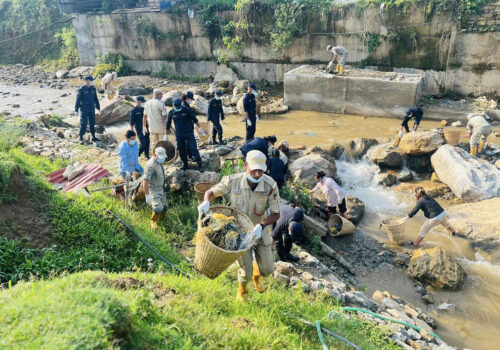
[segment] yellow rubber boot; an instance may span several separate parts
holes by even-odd
[[[340,66],[339,70],[339,74],[341,77],[344,73],[344,66],[340,65],[338,66]]]
[[[472,156],[476,156],[477,155],[478,147],[479,146],[473,146],[475,147],[471,147],[470,151],[470,155]]]
[[[265,287],[263,278],[260,273],[257,262],[255,260],[253,263],[253,277],[252,277],[254,285],[256,289],[259,293],[263,293],[266,291],[266,287]]]
[[[478,153],[481,153],[484,148],[485,144],[485,141],[480,141],[478,148]]]
[[[161,217],[161,213],[159,213],[153,212],[153,213],[150,219],[151,228],[154,230],[157,230],[158,228],[158,221],[159,221]]]
[[[339,73],[340,73],[340,64],[337,64],[336,67],[336,72]]]
[[[248,283],[241,283],[241,281],[238,285],[237,300],[242,301],[244,301],[243,302],[247,300],[249,291]]]

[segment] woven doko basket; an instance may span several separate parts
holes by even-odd
[[[404,242],[405,225],[405,221],[400,218],[391,218],[382,220],[380,226],[386,233],[388,237],[391,242],[398,245],[402,245]]]
[[[230,251],[222,249],[214,244],[204,235],[197,243],[196,247],[194,265],[195,269],[209,278],[213,279],[217,277],[239,258],[251,248],[251,245],[245,249],[236,251]],[[251,231],[253,227],[252,222],[248,216],[239,210],[237,209],[224,206],[212,206],[209,213],[220,213],[227,216],[234,216],[236,226],[240,229],[243,234]],[[198,221],[198,228],[201,228],[201,221]]]

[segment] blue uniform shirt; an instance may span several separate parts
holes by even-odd
[[[215,98],[212,98],[209,103],[209,105],[207,113],[207,121],[209,122],[211,121],[215,123],[219,123],[219,117],[221,121],[225,119],[223,110],[222,101]]]
[[[119,158],[119,167],[118,167],[120,175],[125,178],[127,172],[132,173],[136,171],[143,174],[143,169],[139,162],[139,150],[137,142],[131,147],[125,139],[119,145],[117,149],[117,153]]]
[[[142,135],[143,127],[143,125],[144,107],[141,107],[135,106],[131,112],[130,113],[130,125],[134,127],[135,127],[136,131],[138,135]],[[147,122],[145,126],[149,127]]]
[[[252,93],[246,93],[243,99],[243,102],[244,112],[248,112],[249,117],[253,119],[254,117],[255,119],[256,111],[256,104],[255,95]]]
[[[261,152],[268,157],[269,147],[269,146],[268,142],[264,139],[260,137],[256,137],[247,143],[242,146],[241,151],[244,157],[246,157],[247,153],[253,150],[257,150]]]
[[[403,122],[407,122],[412,118],[414,117],[415,118],[415,122],[417,125],[419,124],[421,120],[423,115],[423,111],[420,107],[416,106],[412,107],[407,110],[405,115],[403,119]]]
[[[100,105],[97,97],[97,93],[95,87],[91,86],[83,85],[78,91],[75,107],[75,111],[78,112],[79,109],[86,112],[91,111],[93,112],[96,107],[100,111]]]
[[[198,123],[198,120],[194,112],[188,107],[183,106],[180,111],[175,111],[175,109],[170,110],[167,117],[166,126],[166,130],[170,130],[172,122],[173,120],[175,127],[175,131],[176,135],[179,135],[187,133],[192,133],[194,129],[194,124]]]
[[[304,215],[302,209],[294,208],[288,204],[282,203],[280,206],[280,217],[276,223],[272,232],[272,238],[276,240],[278,239],[280,235],[284,234],[288,234],[288,227],[292,221],[299,223],[303,222]]]
[[[285,165],[283,161],[278,157],[273,157],[268,160],[267,164],[268,168],[268,172],[269,176],[273,178],[278,184],[278,186],[283,185],[285,178],[284,179],[285,169]]]

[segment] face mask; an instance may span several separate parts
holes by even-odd
[[[166,159],[166,157],[160,157],[156,160],[161,164],[164,163]]]
[[[222,98],[218,96],[217,97],[216,95],[216,99],[219,100]]]
[[[137,142],[137,140],[129,140],[128,143],[131,147],[132,146],[136,144]]]
[[[191,105],[193,101],[191,100],[188,102],[186,102],[190,105]]]
[[[94,86],[94,82],[92,80],[90,83],[90,86]]]
[[[183,107],[178,108],[174,107],[174,110],[177,112],[181,110],[182,108]]]
[[[253,89],[252,94],[257,97],[259,96],[257,92],[254,90]]]
[[[262,176],[258,179],[253,178],[250,174],[247,174],[247,179],[251,182],[255,184],[256,184],[260,183],[263,179],[263,176]]]

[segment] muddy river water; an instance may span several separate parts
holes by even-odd
[[[439,246],[458,258],[468,275],[461,291],[432,291],[436,301],[434,305],[425,305],[416,291],[414,282],[408,278],[404,271],[385,264],[360,276],[361,283],[367,287],[369,295],[378,289],[385,290],[417,305],[439,321],[438,334],[451,345],[461,348],[500,350],[500,266],[490,263],[484,253],[474,251],[468,240],[461,238],[451,238],[446,232],[430,232],[422,245],[426,248]],[[387,142],[393,140],[399,129],[399,120],[385,118],[368,118],[312,112],[293,111],[286,114],[262,117],[257,126],[257,136],[276,135],[279,140],[287,140],[292,146],[303,145],[309,146],[333,143],[347,144],[350,139],[360,137],[387,138]],[[358,227],[380,241],[387,242],[387,237],[378,229],[381,218],[406,216],[416,201],[411,193],[402,193],[377,185],[374,180],[374,176],[378,171],[378,167],[366,160],[350,161],[346,159],[337,160],[338,174],[342,182],[342,186],[350,193],[363,200],[366,206],[365,217]],[[224,126],[224,137],[243,136],[245,128],[241,117],[233,115],[227,117]],[[421,213],[409,222],[408,239],[414,240],[424,219]],[[420,130],[426,130],[441,127],[440,122],[423,120]],[[444,302],[456,305],[454,310],[438,311],[437,306]],[[117,133],[122,133],[126,126],[121,125],[107,130]],[[451,202],[443,200],[438,201],[445,207],[451,206]],[[452,128],[466,134],[466,128]],[[499,143],[499,138],[491,137],[492,142]]]
[[[500,350],[500,265],[495,265],[488,261],[488,257],[472,248],[467,240],[460,238],[451,238],[445,233],[431,232],[423,243],[424,247],[441,246],[459,259],[467,274],[466,282],[460,291],[432,291],[437,303],[430,306],[424,305],[415,290],[414,283],[408,278],[403,270],[393,268],[388,265],[381,266],[360,276],[361,283],[367,287],[369,294],[376,290],[386,290],[411,302],[420,307],[438,320],[439,324],[438,332],[449,344],[462,348]],[[368,118],[312,112],[294,111],[283,115],[265,116],[257,123],[257,136],[276,135],[279,140],[286,140],[292,145],[322,145],[334,142],[345,144],[352,138],[365,137],[393,139],[399,129],[399,120],[380,118]],[[352,161],[343,158],[337,162],[338,174],[342,182],[342,186],[350,193],[363,200],[366,206],[365,217],[358,227],[380,241],[387,242],[387,238],[379,229],[380,220],[387,217],[404,216],[408,213],[415,201],[411,193],[396,192],[390,189],[377,185],[374,181],[374,174],[378,173],[378,168],[366,160]],[[10,91],[0,99],[0,111],[7,110],[25,116],[41,115],[49,109],[64,116],[69,115],[73,109],[75,96],[74,92],[64,96],[64,91],[26,87],[18,87],[14,88],[0,84],[0,91]],[[245,128],[241,117],[232,115],[227,117],[224,126],[224,137],[244,136]],[[411,227],[408,239],[414,239],[423,220],[422,214],[418,214],[410,223]],[[120,139],[128,127],[125,123],[106,128]],[[425,120],[425,114],[420,130],[441,127],[439,122]],[[437,306],[443,302],[447,302],[455,305],[455,311],[437,311]],[[500,144],[500,138],[490,137],[491,142]],[[12,111],[11,104],[19,104],[16,111]],[[444,207],[451,205],[445,201],[439,200]],[[457,129],[466,133],[466,128]]]

